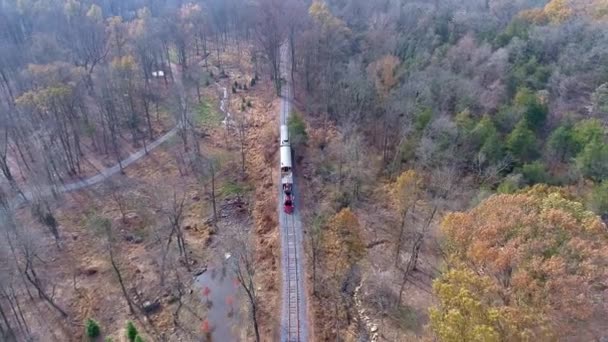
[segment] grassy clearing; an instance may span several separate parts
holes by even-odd
[[[203,99],[203,101],[197,106],[196,111],[196,115],[195,119],[198,124],[203,126],[207,126],[214,127],[219,126],[223,119],[221,114],[211,103],[208,99]]]
[[[412,307],[405,305],[400,305],[393,309],[390,316],[394,319],[395,323],[403,330],[415,330],[419,327],[418,320],[416,312]]]
[[[252,191],[253,189],[252,185],[248,183],[244,182],[234,182],[230,181],[223,184],[221,190],[221,195],[225,197],[239,196],[239,197],[244,195]]]

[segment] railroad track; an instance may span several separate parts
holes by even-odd
[[[289,342],[301,342],[300,327],[300,291],[299,287],[300,275],[298,267],[299,261],[297,247],[298,240],[296,234],[296,227],[295,218],[291,215],[287,217],[284,231],[285,235],[284,241],[286,249],[286,257],[284,271],[287,272],[286,276],[287,284],[286,282],[284,297],[287,303],[287,311],[286,316],[287,322],[287,333],[286,340]]]
[[[281,327],[280,342],[308,342],[308,326],[306,304],[306,293],[304,287],[304,278],[303,237],[302,226],[299,213],[298,193],[294,173],[292,189],[294,201],[294,210],[292,214],[287,214],[283,211],[284,195],[279,176],[279,218],[281,238],[283,281]],[[290,82],[285,82],[282,91],[280,111],[280,124],[287,124],[290,112],[292,91]],[[288,66],[289,61],[287,47],[285,44],[281,51],[282,66],[281,73],[286,81],[289,77]]]

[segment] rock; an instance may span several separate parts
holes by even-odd
[[[371,332],[374,333],[378,331],[378,326],[375,324],[373,324],[370,329]]]
[[[159,309],[161,305],[160,302],[155,300],[156,301],[145,301],[142,306],[143,311],[147,314],[153,313]]]
[[[126,234],[124,238],[125,238],[126,241],[136,244],[142,243],[143,242],[143,238],[142,237],[131,234]]]
[[[83,274],[87,275],[85,276],[90,276],[94,275],[98,273],[98,271],[97,269],[93,267],[90,267],[83,270]]]
[[[178,299],[176,296],[172,295],[171,295],[166,298],[166,302],[167,304],[171,304],[175,303]]]
[[[125,215],[125,220],[127,220],[129,221],[137,219],[139,217],[137,213],[133,212],[131,212],[126,214]]]
[[[199,269],[196,272],[195,270],[194,276],[197,277],[201,275],[207,271],[207,266],[203,266],[203,267]]]

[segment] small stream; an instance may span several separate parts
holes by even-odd
[[[201,329],[202,333],[206,333],[211,341],[237,341],[241,340],[242,321],[240,311],[242,305],[240,293],[240,284],[232,272],[226,264],[229,260],[213,267],[209,267],[207,271],[195,278],[195,288],[198,292],[202,302],[208,307],[206,319],[202,324]]]
[[[220,110],[224,115],[224,119],[222,120],[222,124],[226,127],[227,127],[233,123],[232,121],[231,114],[228,110],[228,91],[226,87],[222,87],[223,96],[220,102]]]

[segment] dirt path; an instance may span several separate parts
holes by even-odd
[[[157,148],[162,144],[175,136],[182,124],[178,123],[175,127],[151,143],[144,146],[144,147],[133,153],[113,166],[102,169],[94,176],[77,181],[57,186],[46,186],[36,191],[43,196],[49,196],[55,193],[64,193],[78,190],[95,185],[118,173],[125,168],[147,155],[151,151]],[[21,195],[16,196],[11,202],[12,207],[19,206],[33,199],[34,190],[30,188],[23,191]],[[227,113],[225,104],[227,100],[228,94],[224,86],[220,110],[226,114],[226,119],[231,116]],[[171,66],[177,87],[183,87],[181,83],[181,77],[176,67],[173,63]]]

